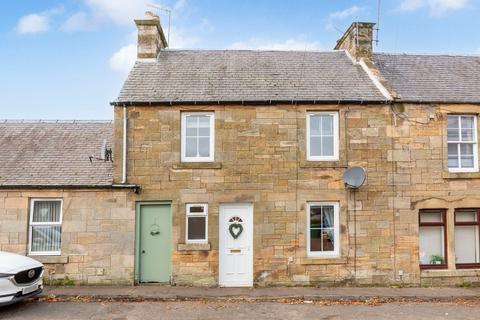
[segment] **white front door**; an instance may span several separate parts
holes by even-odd
[[[225,287],[249,287],[253,285],[253,204],[226,204],[220,206],[219,241],[219,285]]]

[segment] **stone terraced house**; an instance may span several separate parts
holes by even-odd
[[[446,285],[480,283],[480,179],[478,152],[478,116],[480,112],[480,57],[466,56],[386,54],[372,52],[372,23],[353,23],[332,51],[169,50],[157,17],[135,20],[138,28],[138,58],[113,106],[114,124],[86,122],[30,123],[4,122],[0,124],[0,249],[33,255],[48,266],[47,276],[54,280],[70,279],[78,283],[95,284],[153,282],[200,286],[347,285],[365,284]],[[346,187],[343,174],[351,167],[362,167],[368,175],[364,184],[356,189]],[[113,163],[108,151],[113,147]]]

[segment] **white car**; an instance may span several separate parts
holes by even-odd
[[[43,288],[42,275],[43,277],[43,264],[31,258],[21,255],[0,251],[0,306],[11,304],[36,295],[42,292]]]

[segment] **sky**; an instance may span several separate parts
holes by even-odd
[[[113,118],[113,110],[109,103],[115,99],[135,59],[136,53],[136,29],[133,19],[142,18],[146,10],[159,12],[165,32],[170,34],[170,48],[175,49],[243,49],[304,50],[331,50],[342,33],[354,21],[366,21],[377,22],[378,0],[81,0],[0,0],[0,119],[21,119],[104,120]],[[380,6],[379,43],[373,47],[376,52],[418,53],[480,54],[480,0],[382,0]],[[157,7],[171,10],[170,32],[168,32],[168,15]]]

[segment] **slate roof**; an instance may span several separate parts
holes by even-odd
[[[360,65],[354,64],[344,51],[319,52],[228,50],[163,50],[156,61],[137,61],[124,84],[116,103],[135,103],[155,102],[159,103],[180,102],[244,102],[253,101],[257,102],[280,101],[359,101],[382,102],[387,100],[375,86]]]
[[[401,100],[413,102],[435,102],[480,103],[480,56],[429,55],[399,54],[393,54],[377,53],[373,55],[373,60],[383,76],[400,96]]]
[[[112,147],[113,137],[113,124],[109,122],[62,121],[54,122],[37,121],[33,122],[5,121],[0,121],[0,187],[15,186],[106,186],[113,184],[113,163],[100,160],[94,160],[90,163],[89,156],[99,157],[101,148],[103,144],[103,139],[107,139],[107,147]]]

